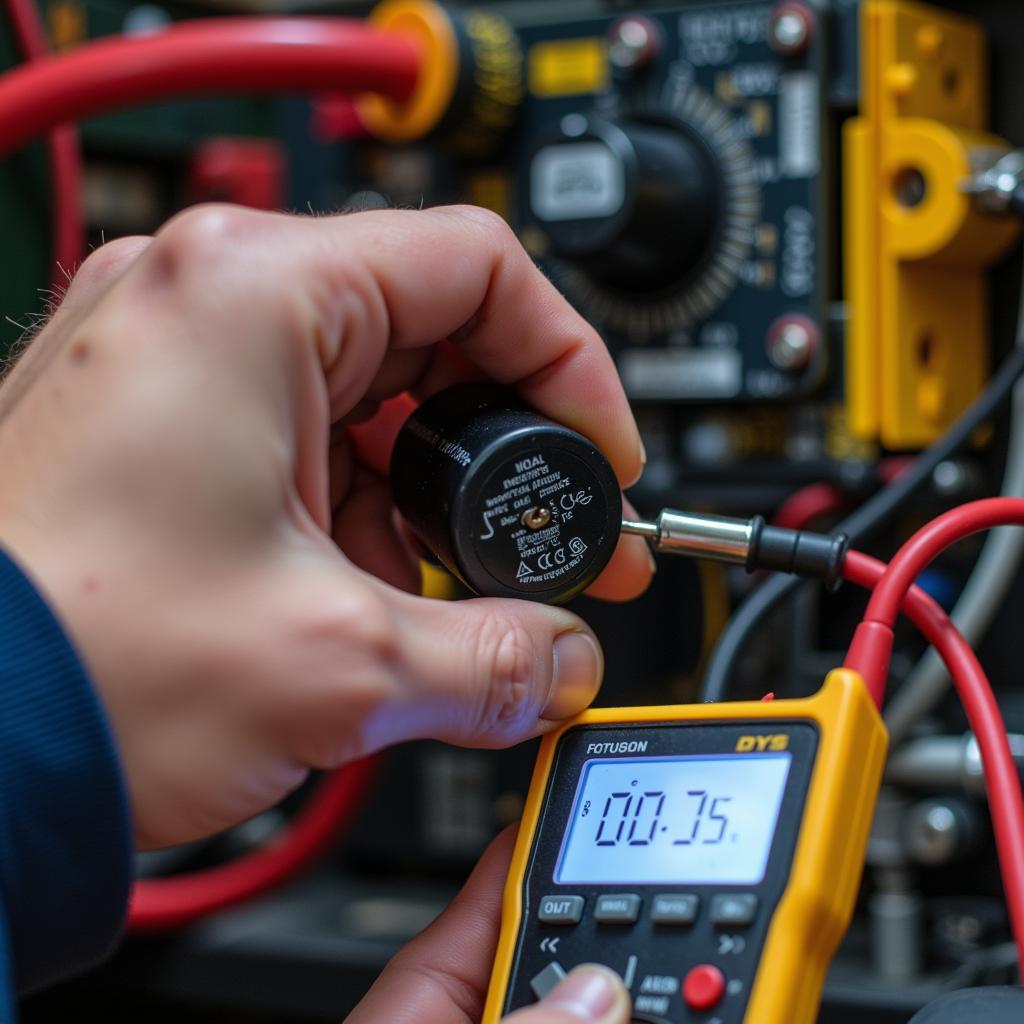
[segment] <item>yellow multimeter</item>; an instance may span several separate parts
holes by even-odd
[[[651,1024],[810,1024],[816,1018],[824,974],[852,913],[887,746],[887,732],[858,674],[837,668],[816,695],[808,699],[588,710],[543,739],[504,895],[502,929],[483,1022],[489,1024],[545,995],[573,967],[584,962],[603,962],[621,975],[633,999],[634,1020]]]

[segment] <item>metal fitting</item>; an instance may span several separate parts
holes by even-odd
[[[1024,182],[1024,150],[977,149],[971,152],[972,176],[963,183],[962,190],[973,197],[978,208],[987,214],[1002,215],[1017,211],[1014,206],[1021,201],[1017,193]]]

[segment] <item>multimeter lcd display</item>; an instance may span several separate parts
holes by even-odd
[[[790,753],[754,753],[646,758],[591,759],[584,763],[568,826],[553,879],[557,884],[758,884],[764,877],[791,763]]]

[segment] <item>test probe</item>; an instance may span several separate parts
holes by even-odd
[[[527,407],[511,390],[488,384],[462,384],[445,390],[422,403],[409,417],[397,438],[389,474],[396,507],[424,545],[474,592],[483,596],[515,597],[560,604],[582,592],[607,565],[622,533],[644,536],[655,552],[707,558],[745,566],[749,571],[770,570],[822,579],[834,587],[839,584],[848,542],[844,535],[829,536],[771,526],[760,516],[742,519],[665,509],[651,522],[623,520],[620,489],[606,457],[585,437]]]

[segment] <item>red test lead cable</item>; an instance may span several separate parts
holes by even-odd
[[[263,848],[220,866],[177,876],[138,880],[134,886],[127,926],[132,933],[152,932],[182,927],[199,919],[254,897],[293,878],[336,843],[350,825],[368,793],[377,769],[379,755],[354,762],[326,776],[283,833]]]
[[[888,673],[893,641],[893,628],[904,596],[922,571],[949,546],[975,533],[1002,525],[1024,524],[1024,499],[992,498],[966,504],[948,511],[926,525],[911,537],[896,554],[874,592],[848,652],[845,665],[861,674],[876,702],[880,705]]]
[[[107,37],[59,55],[51,55],[16,68],[0,77],[0,157],[59,124],[170,97],[209,93],[237,94],[297,92],[377,93],[399,101],[409,98],[416,85],[421,63],[421,50],[412,38],[371,27],[363,21],[343,18],[253,18],[208,19],[181,23],[152,35]]]
[[[984,672],[972,650],[943,611],[936,606],[927,612],[932,620],[927,627],[918,623],[942,656],[958,690],[981,753],[1005,892],[1021,969],[1024,978],[1024,806],[1019,779],[1000,712]],[[900,550],[883,572],[864,555],[848,553],[843,574],[864,586],[867,574],[873,576],[875,588],[844,664],[861,674],[878,704],[884,692],[893,642],[893,626],[901,604],[909,611],[908,603],[917,591],[912,582],[937,555],[956,542],[976,532],[1003,525],[1024,524],[1024,499],[992,498],[964,505],[945,513],[918,531]]]

